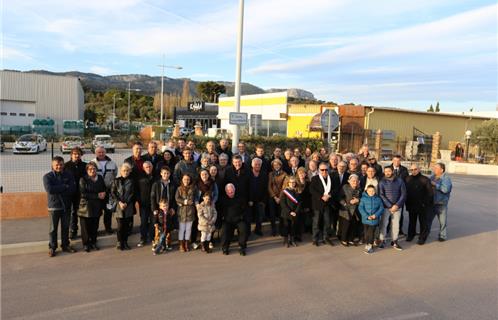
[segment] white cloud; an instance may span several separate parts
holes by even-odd
[[[33,59],[31,55],[25,52],[18,49],[3,46],[0,50],[0,60],[31,60]]]
[[[450,54],[454,53],[486,51],[496,51],[496,18],[497,4],[470,11],[437,21],[423,24],[413,27],[354,38],[351,44],[310,57],[302,58],[297,61],[276,63],[265,63],[249,71],[253,73],[263,73],[304,69],[361,60],[392,56],[400,56],[414,54],[427,54],[436,55],[440,53]]]
[[[93,73],[101,75],[109,75],[114,73],[115,72],[111,69],[106,67],[98,66],[91,66],[89,69],[90,72]]]

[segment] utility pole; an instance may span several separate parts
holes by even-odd
[[[238,26],[237,43],[236,66],[236,74],[234,98],[235,108],[235,112],[240,112],[240,98],[241,76],[242,50],[243,38],[243,29],[244,7],[244,0],[239,0],[239,16],[238,20],[239,24]],[[232,151],[234,154],[238,152],[237,146],[239,141],[239,125],[235,125],[231,127],[233,132]]]
[[[180,66],[172,66],[164,65],[164,54],[163,57],[163,63],[160,65],[157,66],[160,67],[162,71],[161,76],[161,85],[160,110],[160,124],[161,128],[163,126],[164,108],[163,100],[164,98],[164,69],[166,68],[170,68],[179,70],[184,69]]]

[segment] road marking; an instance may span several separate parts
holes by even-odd
[[[33,319],[48,318],[52,318],[55,316],[60,316],[67,312],[73,312],[81,310],[85,310],[89,308],[107,304],[108,303],[129,299],[131,297],[119,297],[115,298],[87,303],[49,310],[48,311],[38,312],[32,315],[28,316],[20,316],[12,319],[14,320],[21,319]]]
[[[406,320],[420,318],[424,317],[429,316],[429,313],[425,312],[416,312],[418,313],[414,313],[402,315],[397,316],[383,319],[384,320]]]

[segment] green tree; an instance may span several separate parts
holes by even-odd
[[[434,109],[432,103],[427,111],[428,112],[434,112]]]
[[[222,84],[217,83],[212,81],[209,81],[205,82],[200,82],[197,86],[197,91],[201,98],[202,99],[207,102],[217,102],[220,95],[226,93],[226,87]]]
[[[439,103],[438,101],[435,108],[435,112],[440,112],[440,108]]]
[[[479,145],[481,149],[484,153],[496,155],[498,154],[498,119],[490,119],[492,120],[485,121],[474,130],[471,137],[471,143]]]

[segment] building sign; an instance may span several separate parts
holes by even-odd
[[[188,110],[190,111],[197,112],[204,111],[205,109],[205,102],[203,101],[194,101],[188,103]]]
[[[232,125],[246,125],[247,123],[248,115],[247,113],[237,112],[230,112],[229,115],[229,124]]]

